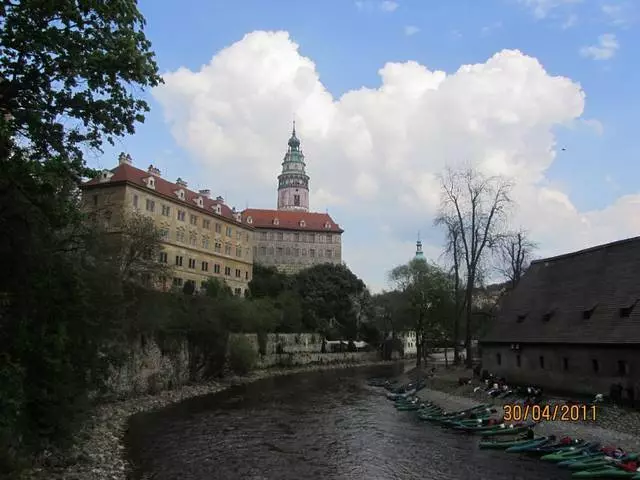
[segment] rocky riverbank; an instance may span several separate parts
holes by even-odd
[[[633,411],[612,405],[597,405],[596,420],[570,422],[558,421],[543,422],[536,426],[536,432],[540,435],[570,436],[603,443],[618,446],[630,451],[640,452],[640,437],[636,436],[640,429],[640,412]],[[480,382],[459,386],[457,380],[460,376],[468,376],[468,371],[452,370],[437,372],[434,378],[429,380],[429,388],[420,391],[420,398],[426,401],[431,401],[450,410],[468,408],[479,403],[490,403],[498,407],[498,415],[502,414],[501,407],[505,404],[509,403],[509,399],[495,399],[489,396],[483,391],[474,391]],[[551,398],[544,401],[549,404],[566,401],[560,398]]]
[[[39,466],[23,474],[20,480],[125,480],[130,470],[125,457],[125,447],[123,442],[129,417],[137,413],[158,409],[194,397],[216,393],[236,385],[245,384],[269,377],[324,370],[391,364],[394,362],[369,362],[354,364],[333,364],[315,365],[293,368],[273,368],[255,371],[245,376],[234,376],[201,384],[184,386],[180,388],[112,403],[103,404],[97,407],[90,421],[78,435],[75,447],[64,455],[44,454],[39,461]]]

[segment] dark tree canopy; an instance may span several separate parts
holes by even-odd
[[[13,151],[32,161],[39,162],[55,158],[63,161],[68,169],[67,173],[79,177],[84,174],[83,148],[101,149],[104,139],[113,144],[115,138],[134,133],[136,122],[143,122],[148,106],[135,89],[157,86],[161,80],[150,44],[142,30],[145,23],[135,0],[94,1],[90,0],[65,0],[47,1],[3,1],[0,10],[0,111],[5,118],[8,132],[18,142],[11,147]]]
[[[82,177],[90,175],[83,157],[87,150],[99,151],[104,142],[132,133],[149,107],[139,94],[161,82],[150,44],[142,31],[144,20],[134,0],[5,0],[0,3],[0,226],[0,256],[3,260],[3,275],[0,279],[0,295],[7,299],[0,311],[0,425],[0,470],[11,464],[19,454],[62,443],[69,437],[92,392],[104,385],[110,361],[118,358],[113,346],[119,345],[123,331],[123,287],[119,266],[106,257],[97,233],[83,222],[78,187]],[[142,266],[140,260],[152,251],[143,247],[142,258],[135,253],[133,265]]]
[[[326,263],[314,266],[300,272],[296,275],[293,283],[302,300],[303,321],[306,327],[335,334],[339,331],[349,337],[355,337],[357,330],[358,313],[356,309],[356,305],[362,297],[368,294],[365,283],[345,266]]]
[[[254,264],[252,280],[249,283],[249,289],[252,297],[257,298],[267,297],[276,298],[288,288],[290,281],[286,274],[278,271],[275,267],[265,266],[258,264]]]

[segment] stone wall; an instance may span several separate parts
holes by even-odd
[[[131,344],[126,361],[120,369],[114,371],[109,382],[110,394],[120,397],[124,396],[155,392],[186,384],[189,380],[189,356],[186,342],[176,348],[174,353],[163,353],[155,341],[141,338],[139,342]]]
[[[519,345],[519,351],[512,350],[510,345],[492,345],[482,344],[482,368],[515,383],[537,385],[558,391],[562,391],[592,395],[598,393],[609,394],[611,385],[618,384],[633,391],[636,399],[640,397],[640,350],[618,346],[611,348],[594,346],[546,345]],[[628,396],[628,392],[624,392],[622,396]],[[622,372],[626,367],[626,373]]]
[[[155,392],[186,384],[189,380],[189,354],[186,342],[176,348],[170,353],[163,353],[155,341],[143,338],[137,343],[131,345],[127,359],[123,366],[112,374],[109,384],[109,395],[120,397]],[[378,352],[359,352],[321,353],[323,336],[316,334],[267,334],[265,355],[259,355],[258,334],[231,334],[230,339],[244,337],[251,342],[258,354],[258,368],[266,368],[276,366],[298,366],[311,364],[358,363],[374,361],[379,358]],[[277,353],[277,344],[282,344],[282,354]]]
[[[282,351],[286,353],[321,353],[323,339],[322,335],[305,333],[295,334],[281,334],[271,333],[266,335],[265,349],[264,354],[269,355],[277,354],[278,343],[282,346]],[[236,337],[244,337],[251,342],[255,349],[259,354],[259,343],[257,334],[231,334],[230,340]]]

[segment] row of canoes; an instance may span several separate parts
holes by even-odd
[[[551,462],[572,472],[572,478],[626,478],[640,480],[640,463],[638,454],[625,452],[611,447],[604,447],[597,442],[588,442],[584,440],[567,438],[558,439],[554,436],[535,437],[533,431],[535,423],[503,423],[492,418],[497,411],[488,404],[481,404],[468,409],[450,412],[431,402],[422,402],[414,395],[415,385],[409,388],[395,384],[393,385],[380,385],[390,390],[387,396],[399,411],[415,411],[420,420],[452,429],[481,436],[479,447],[483,449],[501,449],[507,452],[524,454],[539,457],[542,461]]]

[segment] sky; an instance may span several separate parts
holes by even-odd
[[[208,188],[237,208],[276,208],[277,178],[294,117],[310,177],[310,206],[313,211],[328,212],[343,229],[343,261],[376,292],[389,287],[388,271],[412,258],[419,231],[427,258],[442,263],[443,232],[432,224],[440,203],[439,174],[448,166],[471,165],[487,174],[504,175],[514,183],[510,228],[527,230],[538,246],[537,257],[555,255],[640,234],[640,152],[637,117],[640,107],[640,56],[640,0],[330,0],[314,1],[284,0],[185,0],[181,2],[139,1],[147,21],[146,34],[152,43],[165,84],[142,93],[152,109],[135,134],[88,160],[91,167],[113,168],[120,150],[130,153],[139,169],[155,164],[170,181],[182,177],[194,188]]]

